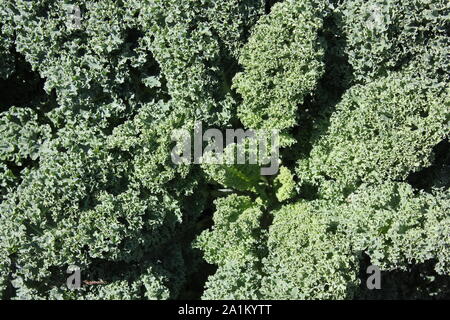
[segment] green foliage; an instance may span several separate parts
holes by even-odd
[[[449,212],[450,200],[448,191],[436,190],[431,194],[423,192],[415,194],[415,190],[405,183],[386,183],[378,186],[364,186],[348,198],[348,205],[341,207],[339,214],[343,222],[338,229],[344,229],[348,236],[355,250],[364,250],[370,257],[372,262],[384,270],[406,270],[410,265],[423,263],[429,260],[434,260],[435,270],[438,274],[450,275],[450,252],[448,248],[450,241],[450,219]]]
[[[196,247],[203,250],[205,260],[209,263],[218,265],[218,271],[208,279],[203,297],[215,299],[247,299],[256,298],[257,290],[259,288],[258,281],[261,277],[258,273],[256,267],[260,259],[260,249],[262,237],[260,231],[262,212],[260,206],[254,203],[251,198],[232,194],[225,198],[221,198],[215,201],[216,209],[214,216],[214,226],[212,230],[203,232],[196,240]]]
[[[347,44],[346,51],[350,62],[354,69],[354,75],[356,79],[366,82],[385,75],[391,71],[403,69],[412,74],[424,74],[430,77],[448,81],[450,74],[449,56],[450,52],[450,40],[448,31],[450,26],[450,3],[445,0],[345,0],[343,8],[344,24],[343,28],[346,36]]]
[[[223,198],[219,198],[215,203],[216,207],[216,211],[214,215],[214,228],[210,231],[205,231],[197,238],[197,246],[203,248],[205,260],[210,263],[216,264],[220,266],[224,265],[229,261],[233,261],[242,262],[251,261],[255,255],[255,249],[258,243],[256,237],[257,232],[260,226],[260,220],[262,213],[258,206],[248,197],[233,195]]]
[[[185,283],[194,256],[190,251],[190,243],[181,241],[195,231],[195,222],[204,205],[203,197],[193,193],[202,178],[187,167],[178,167],[170,162],[171,130],[183,124],[172,103],[162,101],[168,94],[164,88],[164,77],[146,44],[136,45],[141,32],[132,18],[139,8],[128,3],[85,1],[80,4],[83,18],[81,30],[67,26],[67,16],[64,2],[38,1],[4,1],[1,13],[13,14],[17,35],[16,48],[45,80],[45,88],[49,94],[56,93],[56,106],[32,104],[30,108],[12,107],[1,115],[1,195],[3,200],[0,207],[1,294],[7,297],[25,299],[145,299],[164,299],[177,297]],[[80,291],[70,292],[65,285],[66,269],[71,263],[81,267],[83,280],[105,280],[105,286],[84,285]]]
[[[67,1],[50,1],[46,0],[32,1],[13,1],[5,0],[5,5],[14,18],[14,26],[16,34],[16,48],[45,80],[45,88],[47,92],[56,91],[59,106],[48,115],[59,127],[71,118],[75,118],[79,121],[91,121],[97,125],[106,127],[117,118],[129,116],[144,103],[156,98],[160,88],[158,66],[155,60],[151,58],[151,52],[145,44],[141,44],[139,29],[133,17],[138,11],[129,0],[118,5],[115,1],[81,1],[77,2],[82,12],[82,22],[80,28],[73,27],[67,14]]]
[[[450,290],[450,162],[449,123],[450,118],[449,63],[449,3],[443,0],[284,0],[231,0],[223,1],[201,0],[0,0],[0,231],[0,298],[5,299],[168,299],[191,298],[214,299],[448,299]],[[204,141],[203,164],[173,164],[171,154],[176,144],[171,138],[174,131],[192,132],[200,120],[205,128],[277,130],[280,134],[279,172],[271,176],[260,175],[266,164],[255,142],[261,137],[246,138],[241,145],[230,143],[221,156],[211,151],[214,140]],[[382,269],[382,290],[370,291],[365,286],[367,266],[375,264]],[[71,292],[66,285],[69,265],[81,267],[82,287]],[[71,3],[81,9],[80,26],[74,25],[68,7]],[[240,150],[246,154],[246,163],[238,163]],[[257,161],[248,162],[257,153]]]
[[[269,254],[264,262],[264,271],[267,276],[262,280],[262,295],[268,299],[338,299],[351,298],[353,290],[357,287],[357,274],[358,256],[352,252],[351,243],[346,239],[345,235],[334,232],[333,210],[325,203],[304,203],[300,202],[294,205],[288,205],[273,213],[275,219],[269,230],[268,248]]]
[[[4,195],[5,196],[17,186],[18,178],[12,171],[12,170],[8,168],[9,167],[2,163],[0,167],[0,194],[1,198],[0,198],[3,202]]]
[[[261,0],[252,1],[246,0],[218,1],[203,0],[199,1],[169,0],[146,1],[140,17],[143,21],[144,30],[151,32],[151,39],[145,40],[149,45],[165,76],[169,93],[178,107],[197,119],[208,121],[212,123],[223,124],[229,121],[232,115],[235,104],[230,92],[230,74],[236,67],[235,59],[247,36],[251,27],[262,13],[264,6]]]
[[[14,28],[11,22],[11,12],[5,8],[4,0],[1,0],[0,3],[0,80],[4,79],[8,79],[10,75],[14,72],[15,68],[15,60],[13,55],[14,43]]]
[[[214,181],[226,187],[241,191],[249,191],[263,194],[263,186],[265,182],[260,172],[260,166],[258,163],[252,164],[236,164],[238,161],[239,153],[248,156],[257,149],[255,145],[251,143],[254,139],[245,139],[239,147],[236,143],[230,145],[225,148],[223,154],[217,154],[212,152],[208,152],[204,155],[202,160],[203,162],[202,167],[210,180]]]
[[[170,191],[161,187],[156,192],[145,188],[145,181],[132,171],[139,172],[124,154],[109,152],[101,133],[84,128],[84,135],[67,128],[60,139],[54,139],[40,155],[40,166],[27,175],[15,192],[9,195],[8,200],[2,203],[2,222],[0,233],[9,256],[14,256],[15,271],[11,270],[18,298],[52,298],[52,292],[45,292],[46,287],[64,283],[63,274],[68,263],[81,266],[85,276],[100,277],[114,287],[123,281],[125,277],[118,277],[122,269],[136,269],[126,277],[130,281],[141,281],[143,269],[153,266],[165,274],[165,294],[150,297],[150,292],[144,295],[148,298],[168,297],[176,295],[183,282],[185,266],[180,247],[173,244],[184,232],[178,228],[183,221],[183,203],[175,199]],[[105,298],[131,294],[132,290],[111,295],[99,292],[97,298]],[[90,290],[78,293],[92,299],[96,294]],[[67,148],[66,153],[58,152],[58,148]],[[105,273],[116,268],[118,273]],[[69,140],[76,133],[76,142]],[[116,288],[125,290],[128,286],[120,286]],[[132,296],[139,299],[145,296]]]
[[[11,52],[12,43],[11,38],[5,26],[0,23],[0,79],[7,79],[11,75],[14,70],[14,60],[13,56]],[[2,19],[3,21],[3,16],[0,16]]]
[[[258,271],[257,266],[253,263],[240,263],[232,260],[224,265],[219,267],[214,275],[210,276],[205,284],[205,289],[201,299],[208,300],[254,300],[261,299],[260,288],[262,277]]]
[[[333,201],[301,201],[295,204],[285,206],[273,212],[274,220],[268,231],[267,249],[269,254],[251,265],[245,264],[248,269],[242,276],[238,271],[238,262],[255,256],[256,238],[249,232],[241,232],[243,223],[225,228],[223,222],[215,221],[217,229],[203,233],[199,239],[208,261],[220,265],[217,273],[209,279],[205,298],[222,299],[235,297],[229,293],[232,287],[238,298],[261,297],[268,299],[346,299],[362,296],[367,289],[363,289],[365,269],[362,260],[363,254],[368,256],[371,264],[379,266],[384,272],[401,271],[411,271],[411,266],[429,263],[433,266],[430,270],[422,270],[423,280],[406,289],[417,297],[424,298],[431,287],[446,288],[450,283],[448,279],[439,275],[448,276],[450,233],[448,210],[449,202],[448,192],[437,190],[431,194],[425,193],[415,194],[413,189],[407,183],[386,183],[374,186],[364,185],[348,198],[346,203],[338,204]],[[230,196],[220,202],[216,214],[220,218],[225,211],[238,223],[252,204],[248,199]],[[390,279],[389,290],[384,291],[387,296],[399,292],[404,284],[394,277]],[[246,255],[240,255],[246,244],[250,244]],[[437,289],[437,294],[444,298],[446,293]],[[240,234],[239,239],[234,241],[235,234]],[[428,284],[426,288],[422,287],[424,282]],[[218,235],[226,230],[226,234]]]
[[[270,14],[263,17],[259,20],[248,42],[243,49],[239,60],[245,71],[238,74],[233,81],[237,92],[242,96],[243,102],[238,107],[238,117],[246,127],[253,129],[277,129],[284,130],[293,127],[296,123],[296,115],[298,106],[302,104],[305,98],[315,87],[324,70],[323,57],[324,53],[318,35],[319,30],[322,26],[322,19],[316,2],[307,0],[295,0],[275,4]]]
[[[276,196],[278,200],[278,201],[283,202],[283,201],[291,199],[295,194],[295,182],[293,178],[293,176],[289,169],[285,167],[281,167],[280,169],[280,173],[279,174],[274,181],[275,186],[276,190]]]
[[[448,136],[448,125],[450,117],[450,104],[448,88],[443,84],[437,84],[430,80],[414,78],[400,74],[393,74],[389,77],[381,78],[366,85],[356,85],[347,91],[331,117],[329,126],[326,131],[314,145],[309,157],[300,161],[297,171],[302,183],[319,186],[323,197],[340,197],[353,191],[363,182],[380,183],[386,180],[398,181],[406,179],[409,174],[431,165],[433,158],[433,148]]]
[[[47,125],[39,125],[38,120],[38,116],[34,110],[27,108],[17,108],[13,107],[1,114],[0,121],[0,160],[12,162],[20,166],[25,159],[36,160],[39,155],[39,152],[45,141],[49,139],[51,135],[51,128]]]

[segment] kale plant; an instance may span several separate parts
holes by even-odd
[[[0,297],[4,299],[434,299],[450,299],[450,63],[450,3],[446,0],[118,0],[0,0]],[[196,148],[210,146],[226,130],[275,130],[280,136],[275,175],[261,175],[262,161],[234,164],[206,153],[201,162],[173,162],[174,132],[186,132],[188,144]],[[372,265],[379,267],[384,284],[380,290],[368,290],[366,269]],[[188,138],[200,122],[204,128],[217,128],[214,139],[196,141]],[[83,282],[76,291],[66,285],[68,266],[79,266]],[[262,150],[252,149],[258,137],[246,136],[241,142],[246,155]],[[239,153],[239,142],[224,146],[224,154],[233,158]]]

